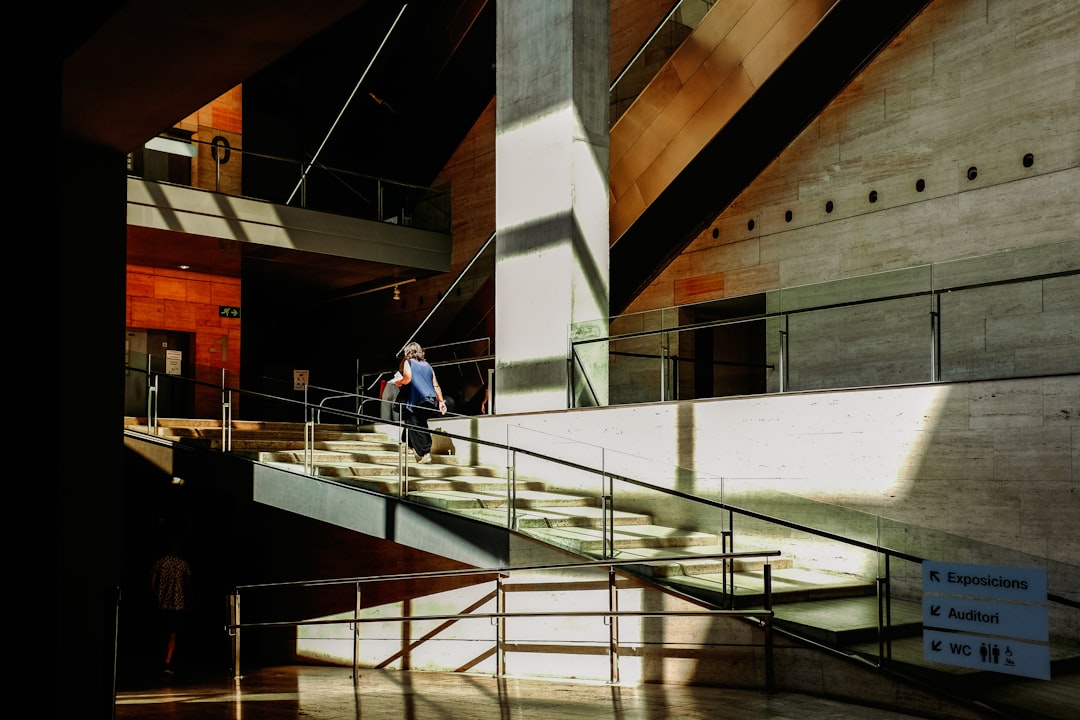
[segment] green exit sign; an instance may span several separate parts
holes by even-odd
[[[219,317],[240,318],[240,308],[231,306],[219,306]]]

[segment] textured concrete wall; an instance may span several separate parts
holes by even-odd
[[[674,306],[687,284],[715,289],[695,294],[695,301],[737,297],[932,264],[941,269],[948,261],[1076,242],[1080,211],[1074,197],[1080,196],[1080,96],[1076,91],[1080,59],[1080,5],[1062,1],[1018,3],[966,0],[931,3],[629,307],[629,313]],[[983,301],[986,334],[958,329],[946,360],[953,364],[949,379],[973,379],[987,368],[1013,367],[1017,373],[1037,374],[1052,360],[1058,373],[1076,358],[1076,280],[1060,280],[1037,287],[1002,292],[1031,292],[1006,313],[1007,299]],[[818,356],[804,343],[795,378],[800,388],[910,381],[909,368],[922,366],[922,351],[860,380],[858,364],[833,365],[832,349],[850,344],[850,326],[817,322],[800,328],[815,340]],[[901,325],[923,321],[887,312],[861,318],[862,326],[885,341],[888,332],[912,334]],[[643,378],[611,371],[611,398],[630,397]],[[944,307],[955,322],[974,310],[969,293],[963,303]],[[1004,333],[1029,350],[1025,357],[994,343]],[[1038,318],[1020,307],[1042,302],[1048,299]]]
[[[793,520],[816,526],[835,519],[838,505],[863,515],[843,515],[846,533],[875,536],[877,517],[1074,565],[1080,549],[1075,519],[1080,513],[1080,374],[1059,377],[913,386],[650,404],[442,422],[449,433],[468,423],[493,441],[517,438],[539,444],[548,435],[553,453],[601,458],[611,473],[623,468],[631,475],[711,498],[725,491],[727,500],[794,515]],[[661,522],[718,530],[716,517],[691,518],[685,508],[671,507],[671,518],[654,498],[650,508]],[[940,534],[935,540],[897,547],[929,558],[961,551]],[[776,492],[821,501],[834,507],[787,507]],[[700,476],[692,480],[675,476],[673,466],[696,470]]]

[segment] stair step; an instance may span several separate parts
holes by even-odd
[[[541,507],[522,509],[516,513],[515,528],[522,530],[529,530],[537,528],[584,527],[599,528],[603,526],[606,514],[603,508],[592,505],[566,508]],[[607,519],[616,526],[637,525],[646,525],[651,523],[651,518],[647,515],[632,512],[614,511]],[[466,513],[476,519],[501,525],[506,522],[506,509],[480,509]]]
[[[440,491],[450,491],[506,497],[506,480],[491,475],[463,474],[457,469],[447,473],[438,469],[432,470],[432,465],[417,467],[418,473],[425,473],[410,483],[410,492],[421,491],[432,493]],[[543,491],[543,485],[535,481],[517,481],[516,486],[516,494],[520,496],[526,491]],[[433,475],[442,472],[446,474]]]
[[[470,492],[462,490],[421,490],[408,493],[411,500],[447,509],[507,508],[509,504],[508,495],[504,488],[485,491]],[[540,490],[518,490],[515,494],[515,507],[522,508],[581,507],[595,504],[595,498],[557,493],[552,493]]]
[[[714,545],[717,541],[717,537],[711,534],[677,529],[649,524],[639,525],[617,526],[612,533],[612,541],[616,550],[623,548],[681,548],[693,546]],[[590,527],[522,528],[523,533],[548,543],[581,554],[596,556],[603,552],[605,547],[605,538],[602,529]]]
[[[790,560],[772,558],[769,563],[772,567],[771,578],[771,601],[774,605],[822,601],[833,599],[855,599],[861,602],[868,598],[876,603],[876,588],[874,583],[847,575],[796,567]],[[752,568],[757,562],[746,563],[749,567],[740,567],[741,560],[736,560],[733,572],[725,581],[724,573],[678,574],[665,574],[665,565],[653,566],[653,576],[656,581],[684,593],[720,606],[733,606],[739,609],[764,606],[764,570]],[[682,569],[694,569],[693,565],[688,565]],[[711,548],[716,552],[720,552],[719,548]],[[682,564],[680,560],[672,564]]]
[[[816,600],[804,590],[799,596],[800,600],[785,600],[774,606],[775,617],[774,624],[779,627],[788,629],[804,637],[836,647],[842,647],[856,643],[876,641],[878,634],[878,604],[876,596],[831,598]],[[892,599],[890,611],[892,624],[890,634],[893,639],[922,634],[922,603]]]
[[[715,558],[699,559],[690,556],[675,561],[650,565],[653,577],[699,576],[721,575],[724,571],[724,560]],[[745,573],[756,571],[763,574],[766,563],[775,570],[793,568],[793,560],[773,557],[765,559],[736,558],[728,561],[735,571]],[[709,550],[714,554],[724,553],[720,547],[713,547]]]

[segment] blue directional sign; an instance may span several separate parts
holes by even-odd
[[[1038,568],[1023,568],[926,561],[922,564],[923,588],[924,657],[931,661],[975,669],[1050,680],[1050,657],[1046,570]]]

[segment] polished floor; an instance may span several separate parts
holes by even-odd
[[[620,686],[606,684],[528,679],[497,679],[490,676],[364,669],[354,684],[350,668],[318,666],[286,666],[258,670],[237,680],[220,675],[165,675],[117,693],[115,717],[120,720],[420,720],[435,718],[456,720],[588,718],[592,720],[686,719],[761,720],[905,720],[916,716],[799,694],[662,685]]]

